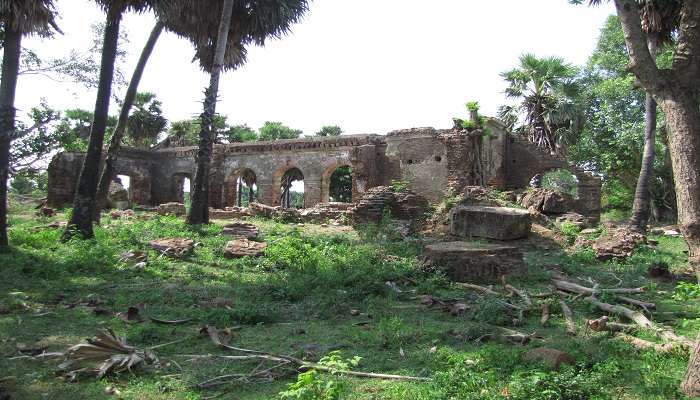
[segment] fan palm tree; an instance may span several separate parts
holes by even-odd
[[[100,212],[104,207],[106,203],[109,187],[115,175],[115,165],[118,151],[119,151],[127,126],[130,111],[137,96],[138,87],[144,72],[147,63],[164,28],[164,24],[158,20],[153,28],[147,41],[143,49],[128,86],[121,108],[119,118],[108,148],[105,164],[99,181],[97,193],[95,213],[94,211],[95,222],[99,223]]]
[[[63,235],[64,240],[69,239],[77,233],[83,238],[90,238],[94,237],[92,223],[96,208],[96,195],[99,177],[99,168],[109,109],[112,82],[114,73],[114,64],[116,57],[120,25],[123,14],[128,11],[143,12],[157,4],[164,6],[170,0],[95,0],[106,12],[106,25],[104,33],[100,72],[93,121],[91,128],[87,151],[84,158],[73,203],[73,210],[70,221]]]
[[[308,8],[308,0],[212,0],[210,1],[179,1],[163,9],[159,12],[167,29],[191,41],[195,48],[195,59],[199,60],[201,67],[211,74],[210,84],[205,93],[204,109],[201,115],[201,126],[197,159],[197,170],[193,181],[192,200],[187,220],[189,224],[200,224],[208,222],[209,173],[213,148],[213,126],[221,71],[238,68],[246,62],[246,46],[253,44],[263,46],[268,38],[278,38],[289,32],[291,25],[299,21]]]
[[[7,220],[7,182],[9,177],[10,151],[11,142],[15,135],[15,124],[16,110],[14,105],[20,58],[22,37],[31,34],[50,35],[52,29],[59,31],[54,22],[55,10],[52,0],[2,0],[0,4],[0,22],[3,33],[3,49],[2,72],[0,84],[0,252],[8,249]]]
[[[508,84],[505,94],[508,98],[517,100],[517,105],[500,107],[499,115],[511,128],[521,132],[539,147],[554,153],[562,153],[564,144],[578,133],[582,121],[576,99],[578,95],[578,86],[574,80],[577,70],[562,59],[557,57],[538,58],[531,54],[525,54],[520,57],[519,67],[500,74]],[[520,122],[520,126],[515,126]]]

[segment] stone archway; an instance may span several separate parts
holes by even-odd
[[[172,175],[173,189],[172,201],[179,203],[185,204],[185,193],[191,193],[191,187],[190,187],[192,180],[192,174],[190,173],[179,172]]]
[[[334,181],[334,177],[337,179],[339,174],[346,175],[346,171],[349,176],[344,176],[340,179],[350,180],[344,183],[350,187],[342,189],[350,191],[347,196],[339,196],[342,197],[346,197],[343,202],[351,202],[355,200],[357,196],[355,169],[351,163],[347,162],[341,162],[328,167],[323,173],[321,179],[321,202],[326,203],[332,201],[338,201],[338,199],[332,199],[332,197],[338,197],[338,195],[334,196],[332,194],[332,184]],[[344,186],[343,183],[340,184]]]
[[[279,185],[280,194],[278,200],[279,204],[284,208],[305,208],[306,200],[305,198],[304,175],[300,169],[296,167],[293,167],[286,170],[280,178]]]
[[[239,168],[229,173],[224,182],[223,198],[224,196],[223,204],[226,206],[244,206],[256,201],[260,196],[257,176],[253,170],[249,168]]]

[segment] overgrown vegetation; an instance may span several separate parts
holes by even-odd
[[[0,390],[19,398],[106,398],[105,389],[118,390],[124,399],[198,399],[235,393],[237,398],[346,399],[593,399],[683,399],[677,388],[688,359],[681,353],[658,354],[638,350],[607,335],[590,332],[574,337],[565,335],[559,309],[552,307],[553,319],[547,328],[540,327],[538,313],[528,314],[517,330],[537,333],[544,338],[525,346],[481,342],[477,339],[499,324],[510,324],[497,300],[478,296],[450,284],[437,271],[426,270],[420,260],[422,244],[419,239],[402,240],[387,223],[355,231],[338,227],[284,225],[264,220],[254,220],[269,246],[263,258],[222,259],[225,238],[218,224],[195,229],[172,217],[138,215],[132,219],[104,219],[93,241],[59,242],[60,230],[36,228],[66,217],[36,218],[30,208],[13,201],[11,237],[13,253],[0,256],[4,277],[0,285],[1,371],[12,371],[12,378],[0,380]],[[679,333],[692,337],[700,327],[697,284],[649,281],[643,277],[647,265],[662,261],[678,272],[685,268],[682,239],[660,237],[658,249],[642,248],[626,262],[599,263],[585,250],[568,255],[562,251],[532,251],[527,254],[528,275],[512,278],[512,284],[539,293],[547,291],[545,266],[556,264],[572,276],[589,276],[607,287],[618,284],[647,286],[646,299],[659,305],[654,315]],[[177,344],[156,349],[161,366],[75,383],[64,382],[53,373],[58,361],[31,359],[32,348],[58,352],[94,334],[97,328],[110,328],[139,349],[180,340]],[[359,378],[313,370],[284,376],[267,383],[219,385],[205,390],[192,386],[218,375],[250,372],[258,362],[195,357],[190,355],[225,354],[197,332],[205,325],[234,328],[231,345],[316,360],[333,368],[433,378],[427,382],[402,382]],[[576,364],[556,371],[521,359],[528,349],[543,346],[557,348],[575,356]],[[192,255],[180,260],[162,256],[148,247],[148,241],[163,237],[188,237],[199,243]],[[165,320],[193,319],[185,324],[126,323],[115,314],[142,303],[148,315]],[[416,298],[422,294],[444,299],[460,299],[470,307],[457,316],[424,305]],[[125,251],[144,250],[150,259],[144,269],[120,261]],[[572,304],[578,324],[594,312],[581,300]],[[347,361],[361,356],[359,364]]]

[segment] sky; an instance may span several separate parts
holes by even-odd
[[[301,23],[294,26],[290,35],[250,49],[247,65],[223,74],[217,111],[228,116],[229,123],[259,128],[266,121],[280,121],[309,135],[326,125],[340,125],[347,134],[386,133],[393,130],[415,127],[450,128],[454,117],[467,117],[465,102],[479,101],[483,114],[493,116],[504,101],[504,82],[498,74],[517,65],[519,55],[527,52],[542,56],[558,55],[575,65],[583,65],[594,48],[604,20],[615,11],[611,5],[592,7],[570,5],[567,0],[311,0],[310,10]],[[204,88],[208,85],[208,77],[192,59],[194,51],[190,43],[170,33],[163,33],[148,65],[139,90],[154,92],[162,102],[165,117],[173,121],[192,117],[201,113]],[[49,40],[33,38],[24,41],[25,46],[46,57],[65,55],[72,49],[87,49],[91,40],[91,24],[103,20],[105,16],[92,0],[59,0],[57,4],[60,15],[59,25],[65,34]],[[24,76],[19,80],[17,103],[21,115],[44,98],[54,109],[94,108],[95,93],[72,83],[61,83],[35,76]],[[147,13],[142,15],[128,14],[121,25],[128,32],[127,59],[123,69],[128,79],[154,23],[154,15]],[[113,104],[110,113],[117,114],[118,108]]]

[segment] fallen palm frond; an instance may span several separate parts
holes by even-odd
[[[87,342],[70,347],[64,354],[65,360],[58,367],[68,379],[75,380],[81,374],[95,375],[99,379],[110,373],[116,373],[126,371],[130,371],[135,367],[146,364],[152,364],[157,362],[157,357],[151,351],[138,349],[127,344],[125,338],[120,338],[111,330],[100,330],[95,337],[86,340]]]

